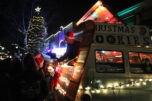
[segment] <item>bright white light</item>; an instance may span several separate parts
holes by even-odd
[[[36,13],[37,12],[40,12],[41,8],[39,7],[35,8]]]
[[[100,83],[102,81],[100,80],[96,80],[96,83]]]
[[[139,81],[143,81],[143,79],[139,79]]]
[[[135,83],[136,86],[140,86],[140,83],[138,82]]]
[[[112,88],[112,84],[108,84],[107,86],[108,88]]]
[[[54,72],[54,68],[51,66],[48,67],[49,70]]]
[[[99,6],[103,4],[101,3],[103,2],[99,1],[95,4]]]
[[[118,87],[119,86],[118,82],[115,82],[114,85],[114,87]]]
[[[2,47],[2,51],[3,50],[6,48]]]
[[[83,89],[83,87],[81,86],[79,86],[79,89]]]
[[[106,17],[107,21],[109,18],[110,17]]]
[[[143,85],[147,85],[147,83],[145,82],[143,82]]]
[[[150,46],[145,46],[146,48],[150,48]]]
[[[121,85],[120,88],[124,88],[124,85]]]
[[[90,92],[91,91],[87,90],[83,93],[88,94],[90,94]]]
[[[107,89],[103,89],[103,93],[106,94],[107,94],[108,90]]]
[[[96,93],[100,93],[100,90],[96,90]]]
[[[18,49],[18,46],[16,46],[16,49]]]
[[[91,93],[95,93],[95,90],[91,90]]]
[[[131,85],[127,84],[126,83],[126,87],[129,87]]]
[[[60,26],[60,29],[63,30],[65,28],[62,26]]]
[[[102,85],[100,85],[100,88],[104,88],[104,86]]]
[[[117,57],[122,57],[122,55],[117,55],[119,56],[114,56]]]
[[[57,53],[55,54],[61,56],[62,55],[66,52],[66,48],[54,48],[52,51],[52,53]]]
[[[105,53],[105,51],[100,51],[103,53]]]
[[[91,88],[89,86],[84,89],[89,90],[91,89]]]
[[[152,79],[149,79],[150,83],[152,80]]]
[[[62,67],[66,67],[64,68],[69,67],[68,64],[64,63],[62,66]]]
[[[100,6],[100,9],[103,10],[105,8],[102,6]]]

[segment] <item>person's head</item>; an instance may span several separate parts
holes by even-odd
[[[83,94],[81,97],[81,101],[91,101],[91,99],[90,95],[86,94]]]
[[[18,58],[14,58],[12,61],[12,65],[13,69],[12,67],[13,73],[14,71],[20,73],[18,72],[22,72],[23,67],[22,69],[23,66],[22,61]]]
[[[44,59],[42,58],[36,58],[36,61],[40,67],[41,68],[42,68],[44,63]]]
[[[25,70],[30,71],[34,71],[38,70],[38,68],[36,64],[36,62],[32,54],[28,53],[29,54],[26,54],[23,60],[23,63]]]
[[[70,32],[67,32],[64,36],[65,39],[68,44],[72,44],[74,41],[75,40],[74,33],[73,31],[68,31]]]

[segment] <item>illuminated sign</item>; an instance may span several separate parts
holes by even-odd
[[[97,43],[111,44],[124,45],[149,45],[150,43],[149,31],[147,27],[146,26],[136,25],[131,25],[117,24],[113,24],[99,23],[95,23],[95,31],[94,42]]]

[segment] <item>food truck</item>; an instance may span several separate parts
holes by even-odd
[[[152,51],[149,33],[147,26],[137,25],[111,24],[105,23],[95,23],[92,21],[86,21],[78,26],[73,27],[74,32],[81,31],[83,32],[76,37],[82,37],[82,45],[79,49],[80,53],[79,54],[78,59],[74,66],[70,66],[63,64],[59,66],[62,70],[60,78],[56,88],[57,93],[56,95],[59,100],[66,101],[83,101],[80,99],[84,98],[89,99],[86,101],[138,101],[151,101],[152,99]]]

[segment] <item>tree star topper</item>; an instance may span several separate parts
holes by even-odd
[[[36,12],[40,12],[41,8],[39,6],[36,8],[35,9]]]

